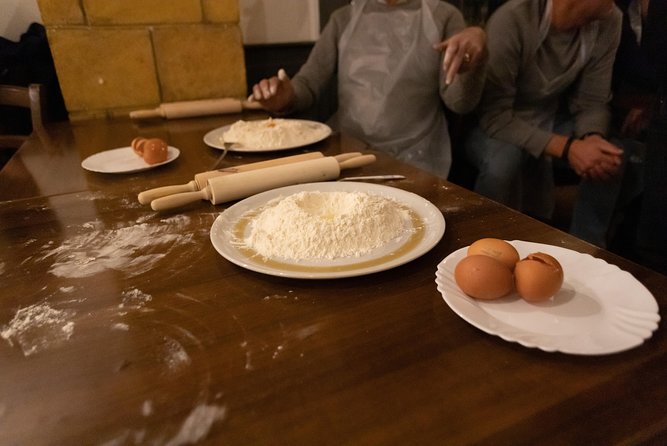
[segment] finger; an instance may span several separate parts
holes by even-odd
[[[255,84],[253,87],[253,93],[252,95],[254,100],[261,101],[263,98],[261,90],[258,84]]]
[[[269,81],[269,91],[271,96],[274,96],[277,92],[280,81],[277,77],[272,77]]]
[[[599,178],[606,181],[614,177],[618,172],[618,166],[611,165],[607,165],[601,162],[596,168],[596,173]]]
[[[620,148],[606,141],[600,141],[599,145],[598,146],[604,155],[608,155],[614,157],[618,157],[622,156],[623,152],[624,151]]]
[[[262,98],[265,99],[269,99],[271,95],[270,89],[269,86],[269,81],[266,79],[264,79],[260,81],[259,86],[262,94]]]
[[[454,58],[447,71],[446,83],[449,85],[450,84],[454,81],[454,76],[458,73],[461,66],[462,60],[462,58]]]
[[[442,49],[444,50],[443,63],[443,71],[447,72],[449,67],[458,51],[458,43],[448,40],[442,43]]]

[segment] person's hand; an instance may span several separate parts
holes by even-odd
[[[571,145],[568,157],[569,164],[580,177],[587,179],[605,181],[611,179],[618,171],[621,164],[623,151],[619,148],[607,141],[599,135],[591,135],[582,140],[575,140]]]
[[[481,27],[468,27],[444,41],[434,45],[435,50],[444,51],[443,64],[443,72],[447,84],[451,84],[456,74],[471,71],[482,65],[486,56],[486,33]]]
[[[294,100],[295,96],[294,90],[291,81],[282,68],[277,75],[267,79],[263,79],[252,87],[253,92],[248,99],[259,102],[265,109],[271,112],[280,112],[284,111],[290,107]]]
[[[638,137],[642,132],[648,128],[650,119],[648,111],[644,108],[631,108],[625,118],[621,130],[621,135],[625,137]]]

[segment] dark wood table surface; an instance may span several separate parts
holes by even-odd
[[[422,195],[441,210],[447,222],[444,237],[430,252],[402,266],[365,276],[326,280],[287,279],[248,271],[225,260],[212,247],[208,233],[215,218],[228,206],[201,201],[176,212],[158,213],[136,202],[137,193],[152,187],[184,183],[215,165],[222,153],[203,144],[204,133],[242,117],[233,115],[165,122],[96,121],[52,124],[43,139],[30,139],[0,174],[0,445],[53,445],[216,444],[232,445],[525,444],[665,444],[667,440],[667,339],[662,324],[644,344],[620,353],[593,356],[552,353],[506,341],[475,328],[450,309],[435,286],[436,265],[450,253],[483,237],[540,242],[591,254],[628,271],[654,294],[662,315],[667,308],[667,278],[450,183],[380,154],[376,163],[345,174],[403,174],[408,178],[386,184]],[[182,151],[176,162],[134,174],[98,174],[81,169],[81,160],[94,153],[127,145],[136,136],[160,136]],[[337,134],[304,149],[278,153],[230,154],[219,164],[223,167],[316,149],[329,154],[372,149],[352,138]]]

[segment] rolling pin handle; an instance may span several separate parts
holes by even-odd
[[[183,185],[178,185],[164,186],[144,191],[138,194],[138,201],[142,204],[149,204],[154,200],[165,196],[178,193],[191,192],[199,190],[196,181],[193,180]]]
[[[360,152],[348,152],[346,153],[342,153],[334,156],[335,159],[340,162],[345,161],[349,159],[357,157],[362,155],[362,153]]]
[[[138,110],[130,112],[130,118],[135,119],[143,119],[160,118],[164,118],[165,116],[161,108],[155,108],[157,109],[143,110]]]
[[[156,199],[151,202],[151,208],[155,211],[162,211],[176,208],[201,200],[211,199],[210,187],[205,187],[207,188],[198,191],[173,194]]]
[[[340,162],[339,161],[339,166],[341,170],[360,167],[373,163],[376,159],[376,156],[372,154],[363,155],[359,156]]]

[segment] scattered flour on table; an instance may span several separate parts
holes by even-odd
[[[174,339],[169,337],[164,337],[164,360],[169,370],[174,371],[190,364],[191,360],[186,350],[181,343]]]
[[[152,300],[152,296],[136,288],[134,288],[122,292],[122,302],[118,306],[118,308],[131,308],[136,309],[144,307],[146,304]]]
[[[203,404],[195,407],[183,423],[178,433],[166,443],[166,446],[179,446],[189,444],[195,444],[206,437],[214,423],[224,418],[226,414],[226,408],[214,405],[209,405]]]
[[[151,400],[147,400],[142,404],[142,408],[141,410],[143,417],[147,417],[153,414],[153,404]]]
[[[240,120],[230,126],[229,130],[224,133],[222,138],[224,142],[231,143],[238,143],[244,146],[259,149],[264,149],[289,146],[302,145],[304,141],[308,141],[317,140],[325,137],[328,131],[326,127],[322,126],[314,126],[308,123],[296,120],[278,119],[270,118],[266,120],[246,121]]]
[[[113,330],[120,331],[129,331],[129,325],[124,323],[116,323],[111,326],[112,331]]]
[[[75,323],[69,320],[76,313],[71,310],[60,310],[52,308],[46,303],[39,303],[18,310],[12,320],[0,332],[0,336],[12,346],[17,342],[26,357],[44,350],[56,344],[69,340],[73,333]]]
[[[244,241],[245,245],[263,256],[270,258],[278,257],[296,260],[310,260],[331,259],[361,256],[405,234],[410,222],[409,212],[392,199],[362,192],[327,192],[306,191],[285,197],[278,197],[268,202],[252,221],[249,233]]]
[[[88,277],[107,270],[123,271],[131,277],[144,273],[153,268],[156,262],[163,258],[174,245],[193,242],[193,234],[186,229],[190,221],[188,216],[178,216],[162,220],[156,224],[143,223],[116,229],[105,229],[95,225],[83,226],[87,231],[69,238],[54,248],[50,246],[41,259],[54,259],[49,272],[57,277],[76,278]]]

